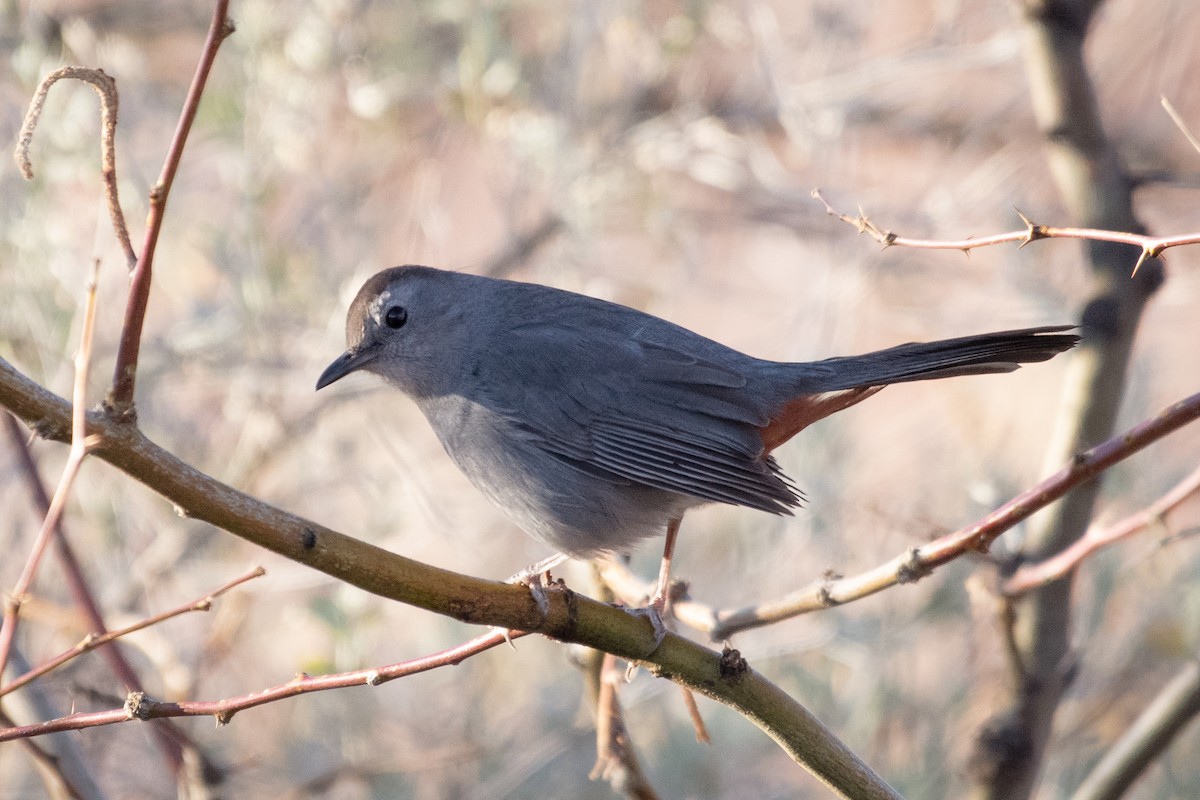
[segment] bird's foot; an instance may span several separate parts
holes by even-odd
[[[568,557],[564,554],[558,554],[540,561],[522,570],[506,579],[505,583],[526,585],[543,619],[549,615],[549,598],[547,587],[553,582],[550,573],[550,569],[566,561]]]
[[[667,595],[660,595],[656,593],[647,606],[639,608],[624,608],[626,612],[634,616],[646,618],[651,624],[655,637],[655,650],[660,645],[670,630],[668,623],[671,617]]]

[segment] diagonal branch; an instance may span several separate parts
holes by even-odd
[[[0,697],[18,689],[58,668],[73,659],[127,635],[147,628],[177,616],[196,611],[208,611],[217,597],[250,580],[265,575],[263,567],[257,567],[249,572],[230,581],[198,599],[161,613],[154,615],[123,628],[109,631],[103,634],[89,634],[75,646],[19,676],[7,684],[0,686]]]
[[[84,319],[80,345],[75,357],[75,378],[73,386],[74,412],[70,415],[71,447],[60,480],[20,576],[12,593],[4,602],[3,621],[0,625],[0,675],[5,670],[14,640],[21,607],[31,589],[44,555],[57,529],[76,476],[94,441],[86,435],[86,396],[96,312],[96,295],[99,260],[95,260],[86,291]]]
[[[869,799],[898,797],[893,790],[803,706],[744,663],[670,633],[660,643],[649,621],[566,590],[549,591],[544,614],[525,587],[480,579],[425,565],[358,540],[269,505],[199,472],[151,442],[134,426],[94,411],[88,415],[88,433],[97,439],[92,453],[165,497],[183,514],[204,520],[253,543],[375,594],[471,623],[535,632],[612,653],[737,710],[774,739],[791,757],[840,796]],[[69,436],[70,404],[25,377],[0,358],[0,402],[49,439],[64,440]],[[96,712],[85,719],[114,721],[113,712]]]
[[[1098,551],[1145,528],[1161,523],[1166,515],[1200,490],[1200,466],[1168,492],[1145,508],[1109,526],[1091,529],[1082,537],[1063,550],[1039,563],[1022,565],[1002,586],[1003,593],[1011,597],[1020,596],[1038,587],[1063,577],[1078,566],[1082,561]]]

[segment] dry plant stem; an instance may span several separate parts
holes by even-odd
[[[1200,233],[1192,233],[1169,237],[1158,237],[1125,231],[1072,227],[1057,227],[1034,223],[1019,211],[1016,212],[1025,225],[1023,229],[984,237],[955,240],[930,240],[902,236],[878,226],[861,211],[857,216],[846,215],[838,211],[824,198],[819,189],[814,189],[811,195],[823,204],[827,213],[855,227],[860,234],[866,234],[885,247],[893,246],[937,250],[957,250],[966,253],[973,249],[1015,242],[1022,247],[1035,241],[1046,239],[1078,239],[1116,244],[1124,244],[1139,248],[1142,252],[1132,264],[1131,275],[1135,275],[1147,260],[1161,256],[1167,249],[1185,245],[1200,244]]]
[[[132,415],[136,374],[143,324],[148,305],[155,251],[162,225],[168,196],[182,156],[182,152],[195,117],[206,82],[220,45],[234,30],[227,17],[228,0],[217,0],[207,37],[159,178],[149,193],[149,210],[141,253],[133,270],[124,321],[114,370],[113,383],[106,401],[107,406],[118,416]]]
[[[261,566],[256,568],[196,600],[170,610],[152,616],[124,628],[107,632],[101,635],[89,634],[74,647],[66,651],[20,676],[7,684],[0,687],[0,697],[9,693],[50,672],[82,654],[101,647],[122,637],[187,613],[201,611],[208,611],[216,598],[245,582],[265,575],[265,571]]]
[[[786,596],[741,609],[720,611],[691,600],[677,600],[673,605],[675,618],[691,627],[708,633],[718,642],[738,632],[857,600],[898,584],[916,582],[935,569],[967,553],[984,552],[997,537],[1076,488],[1088,484],[1108,468],[1200,417],[1200,392],[1177,403],[1122,434],[1072,458],[1066,466],[975,523],[906,552],[881,565],[854,576],[821,580]],[[637,580],[624,567],[615,563],[603,564],[605,582],[625,592],[632,592]]]
[[[617,684],[622,681],[622,673],[613,654],[600,654],[600,664],[594,676],[594,705],[596,712],[597,760],[589,776],[593,780],[602,778],[608,782],[614,791],[636,800],[656,800],[658,796],[643,771],[626,728],[617,694]]]
[[[1169,745],[1178,733],[1200,713],[1200,662],[1192,660],[1184,666],[1100,760],[1072,796],[1072,800],[1115,800],[1124,796],[1131,785],[1144,771]]]
[[[124,216],[119,203],[115,150],[115,134],[118,117],[118,97],[115,80],[101,70],[74,66],[67,66],[54,71],[43,79],[32,98],[19,135],[14,157],[25,179],[30,181],[34,176],[29,149],[50,88],[61,79],[68,78],[88,83],[95,89],[100,99],[101,133],[101,172],[105,187],[105,194],[113,228],[125,255],[128,269],[133,270],[136,260]]]
[[[1161,96],[1161,103],[1163,107],[1177,127],[1196,151],[1200,154],[1200,139],[1193,132],[1168,98]]]
[[[64,773],[60,758],[42,748],[37,742],[29,738],[21,740],[27,752],[44,775],[53,776],[52,780],[60,782],[58,787],[65,791],[67,796],[73,798],[87,798],[100,796],[95,792],[87,791],[73,784],[69,776]],[[15,723],[9,716],[0,710],[0,725],[9,728],[13,727]]]
[[[80,345],[75,358],[75,379],[73,389],[74,412],[71,417],[72,440],[68,458],[58,485],[23,570],[11,595],[5,600],[3,622],[0,628],[0,675],[5,669],[14,639],[21,605],[31,588],[44,554],[57,528],[75,478],[88,452],[89,444],[86,429],[86,389],[88,381],[95,317],[97,279],[100,262],[96,260],[93,265],[86,292],[84,319]]]
[[[767,733],[795,760],[840,796],[859,798],[896,798],[896,794],[800,704],[749,667],[732,669],[720,654],[671,633],[658,645],[651,622],[567,591],[548,591],[549,610],[544,615],[525,587],[474,578],[421,564],[273,507],[197,471],[149,441],[134,425],[120,422],[101,412],[89,414],[89,432],[98,439],[91,454],[113,465],[169,500],[180,512],[208,522],[260,546],[370,592],[474,624],[536,632],[610,652],[737,710]],[[48,438],[66,440],[69,428],[70,404],[23,376],[0,358],[0,402]]]
[[[192,716],[213,716],[219,725],[228,724],[237,712],[287,698],[315,692],[365,685],[375,686],[393,680],[437,668],[460,663],[467,658],[506,642],[505,631],[495,630],[455,647],[427,656],[387,666],[316,677],[301,674],[284,684],[247,695],[210,702],[192,702],[174,703],[155,700],[142,692],[131,692],[123,708],[108,711],[81,713],[38,724],[0,729],[0,742],[61,731],[96,727],[130,721]],[[524,631],[511,631],[511,639],[529,635]]]
[[[680,687],[683,697],[682,698],[694,728],[697,742],[704,744],[711,744],[712,740],[703,719],[693,693],[685,687]]]
[[[614,655],[596,650],[588,650],[583,666],[584,680],[589,706],[593,709],[596,729],[596,762],[589,776],[593,780],[603,777],[615,792],[636,798],[653,798],[658,797],[642,768],[622,714],[617,689],[624,678]],[[603,575],[598,563],[593,561],[591,565],[596,598],[610,604],[615,598],[611,589],[603,580]]]
[[[72,547],[60,518],[54,540],[64,578],[77,606],[85,618],[88,629],[95,635],[106,633],[107,627],[104,618]],[[20,425],[12,415],[5,414],[5,427],[17,456],[36,504],[44,517],[49,512],[51,499],[46,491]],[[168,721],[164,720],[153,726],[156,739],[173,773],[177,773],[183,761],[182,749],[188,738]],[[142,689],[141,679],[126,658],[120,645],[116,644],[101,651],[119,683],[128,690],[137,691]]]
[[[1017,597],[1045,584],[1063,577],[1078,567],[1081,562],[1093,554],[1118,541],[1149,527],[1161,524],[1169,513],[1200,490],[1200,465],[1195,470],[1164,495],[1147,507],[1107,527],[1089,529],[1085,535],[1060,552],[1039,563],[1023,565],[1002,585],[1002,592],[1011,597]]]

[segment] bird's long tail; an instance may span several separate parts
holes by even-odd
[[[780,366],[794,371],[794,396],[761,432],[765,448],[769,452],[815,421],[860,402],[888,384],[969,375],[1010,372],[1025,363],[1045,361],[1074,346],[1081,337],[1069,332],[1074,326],[1048,326],[976,335],[925,343],[910,343],[862,355],[832,358],[812,363]]]

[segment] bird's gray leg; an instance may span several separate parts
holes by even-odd
[[[676,540],[681,524],[681,517],[669,520],[667,527],[664,551],[655,592],[650,603],[650,608],[654,609],[660,616],[660,620],[665,615],[669,601],[670,577],[670,569]]]
[[[653,627],[656,638],[656,644],[661,644],[668,631],[664,618],[668,616],[670,581],[670,568],[676,540],[681,524],[681,517],[668,520],[665,544],[656,588],[648,606],[642,609],[632,609],[631,613],[648,617]]]

